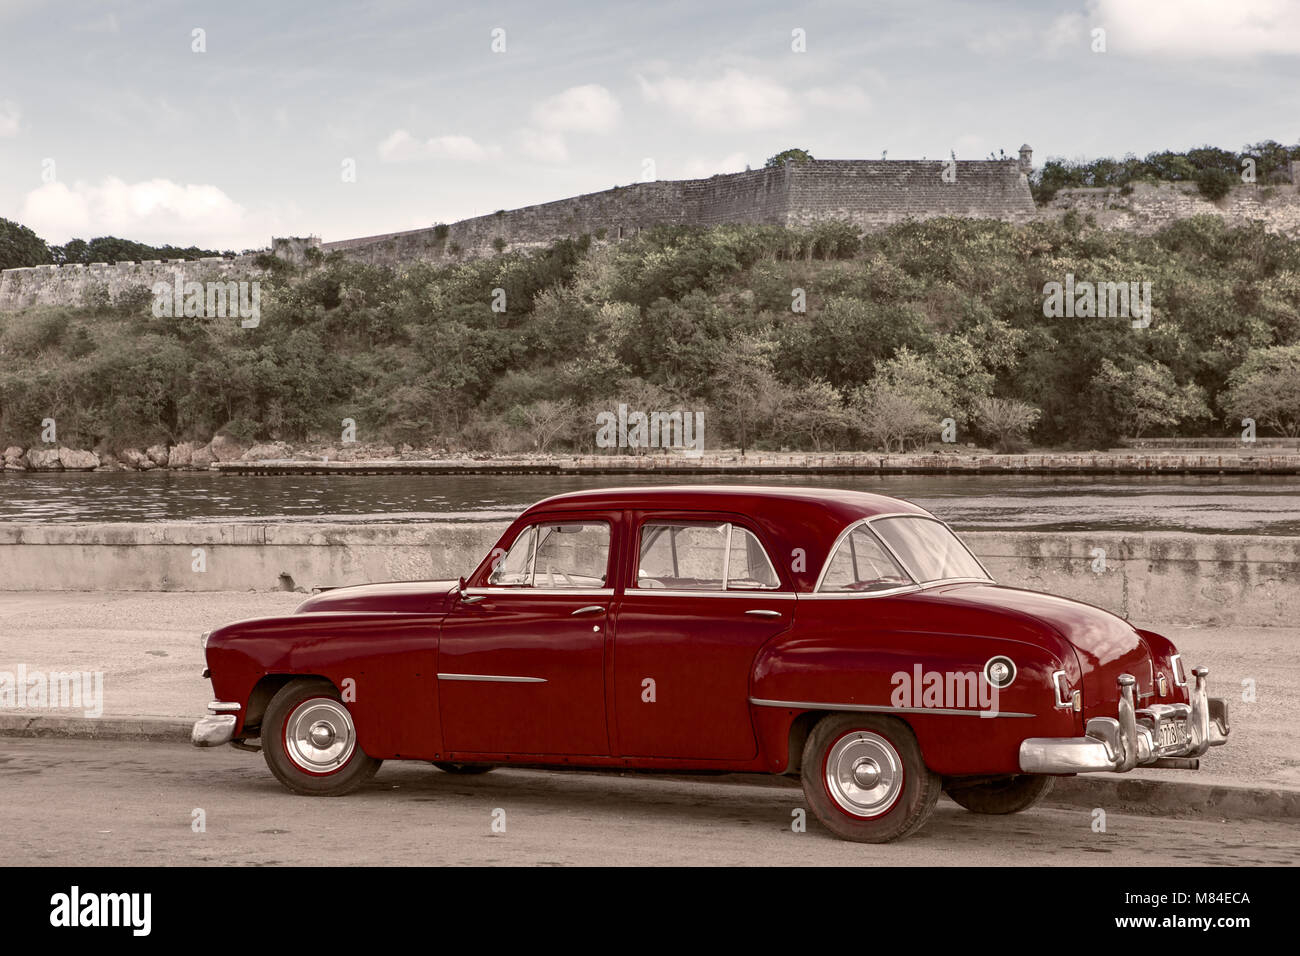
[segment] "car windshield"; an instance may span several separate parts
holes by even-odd
[[[920,516],[903,516],[880,519],[871,522],[871,528],[880,536],[914,576],[922,583],[955,578],[975,578],[988,580],[989,576],[970,552],[951,530],[940,521]]]

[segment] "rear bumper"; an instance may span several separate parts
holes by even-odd
[[[1139,710],[1135,708],[1135,679],[1126,674],[1119,677],[1120,696],[1117,717],[1090,718],[1083,738],[1028,738],[1021,743],[1019,754],[1020,769],[1025,773],[1068,774],[1094,772],[1125,772],[1139,766],[1158,768],[1197,769],[1200,757],[1211,747],[1224,744],[1230,731],[1226,699],[1209,697],[1206,688],[1207,667],[1194,668],[1189,704],[1157,704]],[[1173,721],[1185,721],[1187,740],[1164,744],[1164,725]]]

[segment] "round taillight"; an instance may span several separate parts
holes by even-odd
[[[984,666],[984,676],[991,686],[1000,689],[1006,688],[1013,682],[1016,676],[1016,667],[1013,661],[1008,657],[1001,655],[990,659]]]

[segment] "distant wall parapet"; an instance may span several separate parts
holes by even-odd
[[[1103,228],[1150,234],[1182,218],[1207,214],[1220,216],[1231,225],[1259,222],[1268,230],[1300,239],[1300,163],[1290,163],[1290,184],[1240,185],[1216,202],[1205,198],[1192,183],[1137,184],[1123,188],[1066,188],[1041,207],[1035,205],[1029,186],[1033,150],[1025,144],[1016,158],[996,160],[815,160],[698,179],[643,182],[425,228],[326,242],[316,237],[273,238],[270,253],[297,266],[312,265],[324,253],[339,253],[356,261],[393,266],[422,261],[447,262],[543,247],[565,237],[617,241],[662,225],[770,224],[804,229],[828,221],[846,221],[866,233],[904,222],[945,216],[1018,222],[1059,219],[1074,211]],[[0,312],[38,305],[77,305],[116,300],[153,283],[243,277],[264,272],[259,256],[38,267],[0,272]]]
[[[49,265],[10,269],[0,272],[0,311],[12,311],[38,305],[63,306],[80,306],[98,302],[113,303],[159,282],[174,283],[178,276],[185,281],[244,277],[265,271],[257,265],[255,256],[245,255],[231,258],[210,257],[193,260],[150,260],[131,262]]]
[[[950,216],[1026,221],[1036,214],[1022,159],[979,161],[817,160],[692,180],[664,180],[634,184],[433,227],[321,244],[323,252],[344,252],[348,257],[382,264],[488,255],[501,250],[539,247],[563,238],[585,235],[612,240],[634,236],[643,229],[664,225],[770,224],[801,227],[832,220],[847,221],[869,232],[906,220]]]

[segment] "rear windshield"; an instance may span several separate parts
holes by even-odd
[[[983,568],[952,531],[940,521],[922,517],[903,516],[878,519],[871,522],[871,528],[884,540],[903,563],[921,583],[954,578],[968,578],[989,579]]]

